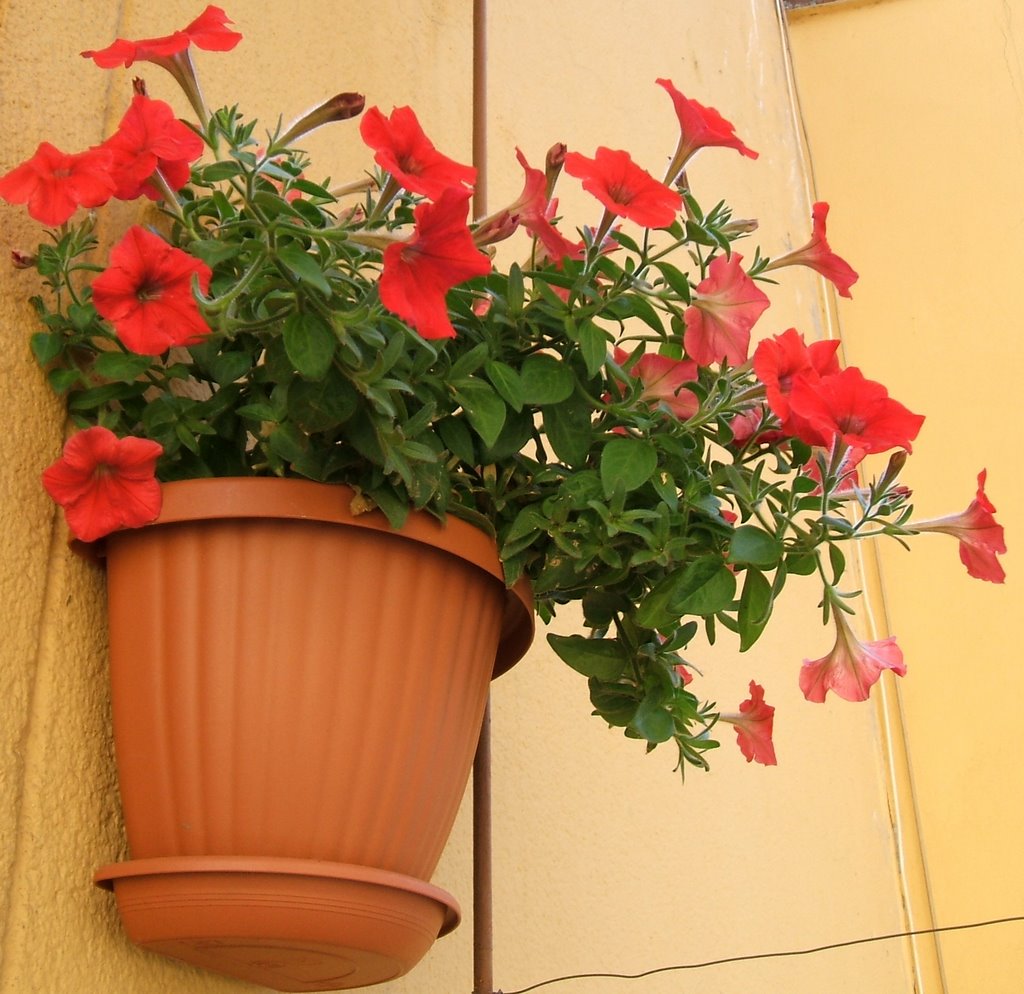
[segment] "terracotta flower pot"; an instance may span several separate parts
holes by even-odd
[[[515,663],[533,639],[533,616],[529,590],[506,590],[492,540],[465,522],[416,514],[396,533],[379,513],[352,515],[350,489],[304,481],[250,478],[193,480],[165,485],[161,517],[152,525],[106,539],[115,747],[131,861],[102,868],[96,882],[113,887],[128,936],[147,948],[277,989],[294,991],[363,986],[398,977],[414,965],[438,936],[458,924],[458,907],[450,896],[429,884],[464,793],[491,677]]]

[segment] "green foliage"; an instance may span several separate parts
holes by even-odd
[[[717,624],[736,633],[744,651],[761,635],[788,575],[820,572],[837,585],[846,566],[840,545],[854,536],[827,466],[821,487],[801,469],[812,455],[806,446],[735,445],[731,421],[763,403],[763,390],[750,368],[700,368],[686,388],[700,403],[685,419],[649,396],[635,370],[613,360],[613,345],[676,359],[683,355],[684,314],[708,261],[739,237],[723,204],[706,213],[687,195],[688,221],[668,228],[660,248],[615,232],[618,249],[609,255],[589,241],[580,258],[519,266],[462,284],[448,294],[448,309],[458,334],[443,344],[425,340],[381,305],[378,288],[383,248],[407,232],[416,197],[388,190],[384,177],[360,192],[362,202],[337,201],[325,183],[306,177],[310,165],[301,152],[269,142],[270,152],[258,151],[252,124],[225,108],[212,116],[204,132],[214,160],[194,166],[192,181],[164,211],[166,238],[212,268],[209,293],[196,296],[211,333],[203,342],[152,357],[131,354],[93,308],[88,278],[97,268],[91,220],[62,227],[38,253],[38,269],[49,292],[33,301],[42,326],[30,348],[79,426],[101,424],[121,435],[144,435],[162,444],[161,480],[228,475],[296,476],[350,485],[398,526],[412,507],[487,523],[496,537],[509,583],[528,576],[541,618],[550,621],[564,604],[579,600],[592,637],[549,635],[554,652],[587,679],[594,713],[649,747],[674,740],[683,766],[706,768],[717,712],[684,687],[678,667],[698,631],[714,639]],[[859,528],[878,519],[882,499],[866,508]],[[885,512],[900,512],[902,498],[889,496]]]

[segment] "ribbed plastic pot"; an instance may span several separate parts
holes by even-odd
[[[379,513],[352,514],[350,489],[298,480],[239,478],[183,481],[164,485],[162,514],[153,525],[114,534],[106,540],[114,739],[130,861],[100,869],[96,882],[113,887],[128,935],[147,948],[279,990],[323,990],[370,985],[407,973],[438,936],[458,923],[458,904],[429,882],[448,837],[467,781],[491,678],[517,661],[533,639],[532,602],[527,587],[506,589],[492,539],[466,522],[416,513],[396,532]]]

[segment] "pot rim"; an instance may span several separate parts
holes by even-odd
[[[422,544],[459,557],[499,581],[506,591],[502,629],[494,671],[495,677],[512,667],[527,651],[535,636],[535,615],[532,589],[527,579],[522,577],[512,588],[505,587],[504,572],[493,538],[479,527],[450,515],[443,522],[426,511],[411,511],[401,529],[393,529],[383,511],[353,512],[351,504],[358,493],[347,485],[292,478],[268,477],[211,477],[161,483],[162,505],[158,518],[139,529],[123,529],[92,543],[71,542],[75,551],[94,559],[105,559],[107,543],[128,540],[134,532],[183,522],[261,518],[332,523],[375,531]]]

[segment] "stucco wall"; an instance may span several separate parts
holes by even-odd
[[[741,659],[725,641],[705,658],[710,695],[735,708],[756,676],[776,706],[777,769],[748,766],[727,736],[711,776],[691,776],[681,789],[665,749],[648,756],[588,715],[585,683],[539,646],[496,686],[494,691],[496,986],[510,991],[561,974],[604,970],[631,973],[668,965],[895,931],[905,925],[879,712],[874,705],[806,705],[796,685],[799,662],[826,653],[832,637],[818,626],[814,587],[806,587],[760,646]],[[137,994],[243,990],[244,986],[140,953],[122,935],[109,896],[89,885],[92,869],[123,854],[107,727],[101,574],[67,555],[61,525],[38,486],[38,474],[58,450],[63,422],[28,354],[27,275],[0,267],[1,380],[14,399],[15,430],[4,434],[1,514],[9,542],[1,580],[8,619],[2,650],[0,805],[0,993]],[[673,148],[677,128],[670,104],[653,80],[668,75],[686,93],[720,109],[762,157],[754,164],[728,151],[702,155],[690,175],[699,196],[732,198],[739,216],[759,216],[769,252],[805,240],[813,196],[792,104],[778,11],[770,0],[603,0],[583,6],[536,0],[494,0],[490,6],[491,207],[520,191],[516,144],[535,162],[558,139],[590,155],[597,143],[628,148],[654,171]],[[211,104],[240,100],[253,115],[287,118],[337,90],[358,89],[384,108],[410,102],[439,147],[465,161],[470,153],[470,4],[449,1],[365,4],[297,0],[285,5],[251,0],[227,8],[246,40],[234,53],[196,57]],[[85,147],[111,130],[128,99],[131,72],[102,73],[75,53],[115,38],[159,35],[189,21],[203,5],[170,0],[159,7],[87,0],[44,22],[30,0],[0,2],[0,77],[3,171],[28,157],[43,137],[69,149]],[[701,990],[724,993],[757,984],[767,990],[850,992],[911,990],[906,947],[898,941],[815,957],[733,965],[700,974]],[[411,977],[380,990],[439,992],[472,987],[469,922],[437,947]],[[814,337],[831,332],[824,287],[811,273],[798,273],[759,327],[766,335],[796,324]],[[336,179],[359,173],[369,156],[341,126],[309,143],[320,168]],[[470,839],[465,811],[435,881],[470,904]],[[35,234],[20,210],[2,206],[4,241],[30,249]],[[564,185],[562,212],[575,224],[592,223],[593,203]],[[680,990],[680,975],[662,973],[635,987],[646,994]],[[869,255],[839,227],[833,243],[864,269]],[[171,98],[170,80],[148,65],[143,69],[153,95]],[[575,990],[622,990],[620,981],[589,981]],[[882,379],[899,359],[882,355],[872,370]],[[930,604],[907,607],[930,620]]]
[[[887,611],[908,659],[909,675],[900,685],[924,857],[936,925],[947,925],[1020,914],[1024,879],[1024,805],[1017,754],[1017,727],[1009,713],[1024,690],[1014,631],[1021,600],[1016,551],[1021,533],[1021,467],[1014,439],[1019,407],[1015,368],[1024,357],[1018,310],[1020,274],[1024,265],[1024,201],[1020,185],[1024,134],[1024,3],[999,0],[889,0],[880,4],[834,5],[793,20],[791,35],[801,100],[817,183],[837,204],[829,229],[861,271],[852,306],[842,312],[847,358],[877,372],[896,398],[928,415],[906,475],[921,516],[941,515],[967,506],[978,470],[988,468],[988,492],[1008,533],[1007,584],[999,588],[971,579],[959,568],[952,540],[919,541],[912,556],[895,547],[883,549],[881,561]],[[1019,923],[948,934],[938,940],[948,994],[1018,992],[1024,972],[1024,928]]]

